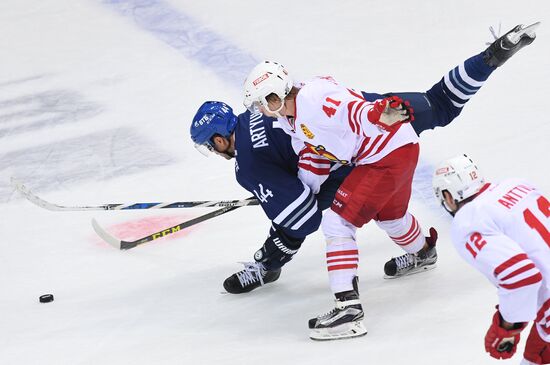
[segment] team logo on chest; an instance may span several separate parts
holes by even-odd
[[[324,146],[320,145],[315,146],[307,142],[304,142],[306,146],[310,149],[310,151],[316,154],[324,157],[333,162],[336,162],[344,165],[348,165],[349,161],[345,160],[341,160],[336,157],[335,155],[328,151],[326,149]]]
[[[304,124],[300,124],[301,129],[304,135],[309,139],[313,139],[315,136]]]

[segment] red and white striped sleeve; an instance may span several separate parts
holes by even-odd
[[[360,94],[350,89],[346,89],[350,96],[345,109],[345,119],[351,131],[360,138],[360,147],[355,151],[355,155],[352,161],[357,164],[375,162],[392,151],[408,143],[416,143],[419,139],[411,126],[401,129],[404,124],[400,124],[388,129],[382,129],[377,125],[368,120],[368,112],[373,108],[374,103],[366,101]]]
[[[538,308],[538,295],[539,289],[542,283],[542,274],[533,262],[524,251],[520,248],[518,244],[505,235],[486,236],[488,250],[483,253],[483,249],[478,256],[478,260],[487,262],[487,266],[492,267],[492,274],[498,289],[500,311],[504,319],[510,322],[526,322],[535,319]]]
[[[473,266],[487,277],[498,288],[499,309],[504,319],[509,322],[526,322],[535,319],[538,308],[538,292],[543,280],[542,274],[535,264],[518,244],[507,236],[498,232],[487,232],[483,233],[470,231],[465,234],[457,235],[456,230],[452,230],[453,242],[461,255]]]
[[[538,283],[542,281],[542,275],[535,265],[525,253],[520,253],[509,258],[496,267],[493,272],[500,288],[510,290],[521,288]]]
[[[320,187],[326,180],[329,176],[331,167],[331,161],[327,158],[314,153],[309,148],[305,147],[299,152],[298,171],[298,176],[300,180],[312,190],[313,194],[319,193]]]
[[[357,98],[350,100],[347,104],[347,121],[350,128],[352,132],[360,136],[366,137],[365,133],[362,126],[362,121],[366,119],[368,111],[372,108],[372,103],[366,101],[362,99]]]

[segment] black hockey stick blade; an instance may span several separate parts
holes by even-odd
[[[186,221],[172,227],[167,228],[138,239],[134,241],[126,241],[115,237],[108,232],[102,227],[98,223],[95,219],[92,219],[92,226],[94,230],[98,235],[101,238],[115,248],[122,250],[130,249],[142,244],[161,238],[165,237],[171,234],[176,233],[184,229],[226,213],[241,207],[243,206],[228,206]],[[251,200],[256,198],[252,197],[246,200]]]

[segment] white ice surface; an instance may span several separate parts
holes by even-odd
[[[550,193],[548,91],[550,80],[550,1],[475,0],[351,1],[184,1],[2,0],[0,10],[0,364],[431,364],[519,364],[522,344],[514,360],[497,362],[485,355],[482,341],[496,303],[495,291],[482,276],[462,262],[449,243],[448,230],[450,219],[436,206],[429,189],[430,169],[442,159],[463,152],[469,153],[492,181],[511,176],[524,177]],[[61,204],[84,205],[111,203],[245,198],[249,196],[234,180],[232,163],[214,157],[207,159],[195,151],[188,137],[189,123],[197,107],[205,100],[225,100],[240,111],[240,83],[248,65],[262,59],[280,60],[299,78],[328,73],[350,87],[376,92],[425,90],[456,64],[484,49],[490,35],[487,28],[500,22],[504,31],[517,24],[542,21],[537,40],[494,73],[451,126],[422,134],[422,158],[411,208],[425,228],[432,224],[440,230],[438,269],[393,282],[381,278],[385,260],[401,253],[374,224],[359,231],[361,254],[360,285],[366,316],[367,337],[319,344],[308,340],[307,319],[332,308],[324,260],[324,243],[320,232],[311,236],[276,284],[243,296],[221,295],[223,279],[240,268],[236,261],[250,260],[267,233],[268,223],[259,207],[246,207],[194,227],[172,239],[160,240],[126,252],[118,252],[95,236],[90,223],[92,217],[123,238],[135,238],[209,211],[205,209],[121,212],[50,212],[29,204],[8,186],[10,176],[18,176],[45,198]],[[38,297],[46,292],[56,295],[53,303],[39,304]]]

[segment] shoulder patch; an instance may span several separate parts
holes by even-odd
[[[309,139],[313,139],[315,136],[307,127],[306,125],[302,124],[300,124],[301,129],[304,135]]]

